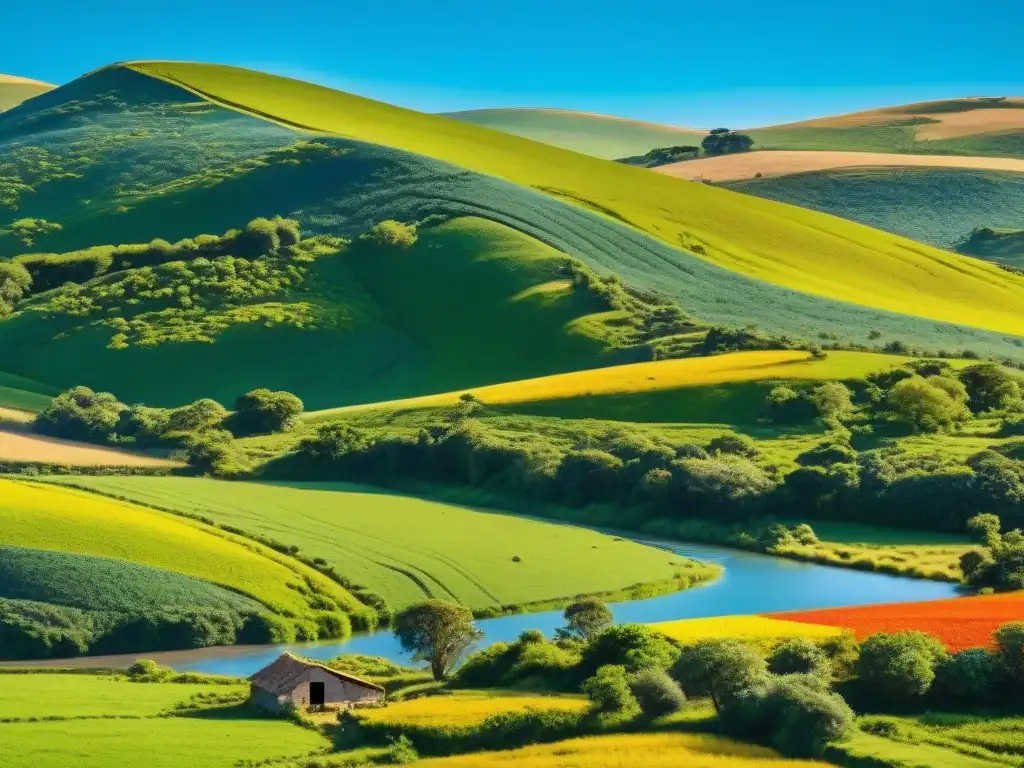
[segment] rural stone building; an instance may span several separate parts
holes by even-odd
[[[279,711],[291,701],[298,707],[332,705],[349,706],[355,704],[383,701],[385,691],[382,687],[359,678],[298,657],[286,651],[276,660],[250,677],[251,687],[250,701],[260,708],[272,711]]]

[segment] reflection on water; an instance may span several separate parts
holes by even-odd
[[[952,597],[959,593],[956,585],[804,563],[706,545],[678,543],[644,538],[642,542],[664,547],[678,554],[719,564],[726,568],[722,578],[709,585],[668,595],[610,605],[618,622],[653,622],[684,618],[757,613],[894,602],[908,602]],[[344,643],[298,644],[275,646],[211,648],[165,654],[144,654],[178,670],[242,676],[248,676],[277,657],[282,650],[289,649],[315,659],[329,659],[341,653],[358,653],[382,656],[399,662],[408,660],[389,631],[354,636]],[[480,620],[477,626],[486,633],[482,644],[512,640],[525,629],[536,628],[550,634],[563,623],[560,610]]]

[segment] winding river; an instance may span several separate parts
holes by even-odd
[[[760,613],[894,602],[909,602],[952,597],[960,593],[957,585],[798,562],[714,546],[641,538],[641,542],[668,549],[681,555],[720,564],[725,570],[721,578],[707,585],[668,595],[610,605],[617,622],[652,622],[688,618]],[[228,646],[172,652],[156,652],[115,657],[85,657],[59,662],[59,666],[126,666],[140,656],[154,659],[177,670],[240,676],[248,676],[269,663],[286,649],[317,659],[329,659],[341,653],[373,654],[397,661],[408,661],[388,629],[354,636],[347,641],[271,646]],[[564,623],[560,610],[502,617],[476,622],[485,635],[482,644],[512,640],[525,629],[536,628],[550,634]]]

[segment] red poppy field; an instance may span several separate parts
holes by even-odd
[[[993,632],[1004,623],[1024,621],[1024,591],[1007,594],[949,599],[916,603],[888,604],[836,609],[770,614],[770,618],[841,627],[852,630],[860,640],[876,633],[917,630],[933,635],[941,641],[952,651],[991,645]]]

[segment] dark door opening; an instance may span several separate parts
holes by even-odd
[[[323,706],[325,703],[325,684],[322,682],[310,682],[310,706]]]

